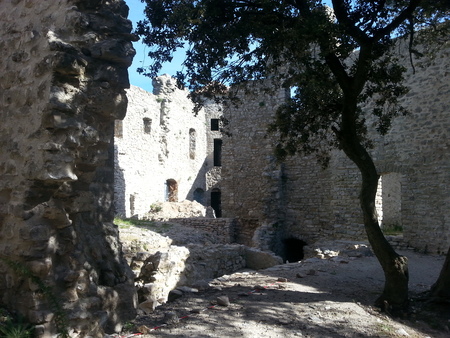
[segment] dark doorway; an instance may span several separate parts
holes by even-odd
[[[221,191],[218,189],[216,188],[212,190],[211,195],[211,206],[214,210],[215,212],[215,216],[218,218],[222,217],[221,202]]]
[[[304,241],[294,237],[290,237],[283,240],[283,257],[284,261],[292,262],[296,262],[300,261],[304,258],[304,254],[303,247],[308,244]]]

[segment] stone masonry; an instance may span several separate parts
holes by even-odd
[[[126,217],[141,217],[159,202],[169,201],[176,202],[186,200],[196,201],[206,206],[211,206],[211,191],[220,191],[220,165],[214,162],[214,144],[221,141],[221,132],[211,127],[211,119],[218,121],[222,113],[219,105],[209,104],[196,115],[192,112],[194,105],[188,97],[188,91],[177,89],[175,80],[165,74],[153,80],[154,93],[149,93],[140,88],[133,86],[127,91],[129,106],[125,119],[116,121],[115,140],[115,197],[116,214]]]
[[[104,332],[115,332],[135,315],[136,297],[131,271],[122,254],[117,228],[113,223],[113,166],[114,162],[113,143],[114,120],[123,118],[127,105],[125,90],[129,85],[127,70],[135,53],[132,47],[131,21],[127,20],[128,8],[123,0],[57,0],[51,1],[5,0],[0,2],[0,46],[4,55],[0,63],[0,112],[2,119],[0,128],[0,306],[20,314],[35,327],[37,337],[55,337],[66,330],[71,337],[103,337]]]
[[[123,134],[116,128],[116,205],[118,214],[129,217],[143,215],[155,201],[170,200],[168,185],[169,180],[177,182],[178,199],[195,200],[195,190],[205,192],[204,205],[211,205],[213,188],[219,190],[223,212],[222,217],[235,219],[235,240],[240,243],[273,250],[282,256],[284,239],[292,237],[311,243],[322,238],[349,239],[366,239],[358,197],[360,186],[360,175],[354,164],[340,151],[333,152],[329,168],[324,170],[318,165],[314,157],[298,156],[289,158],[282,164],[277,163],[273,154],[276,138],[267,134],[267,128],[278,105],[284,102],[289,92],[282,88],[268,96],[260,84],[250,84],[238,105],[225,106],[223,114],[227,125],[222,141],[221,166],[213,166],[214,139],[220,139],[220,131],[209,131],[209,120],[220,117],[222,113],[217,105],[205,107],[205,111],[196,116],[191,115],[192,104],[187,97],[188,93],[175,88],[174,80],[164,76],[155,80],[155,93],[151,94],[133,87],[128,92],[130,104],[127,116],[122,124]],[[402,100],[411,114],[396,118],[389,133],[383,137],[373,132],[369,124],[369,132],[376,145],[372,154],[381,177],[379,184],[377,207],[380,225],[385,228],[403,228],[403,245],[427,252],[444,253],[450,243],[450,230],[447,207],[450,196],[448,185],[449,177],[448,139],[447,134],[450,123],[448,85],[449,61],[447,48],[433,60],[414,60],[415,70],[414,74],[403,44],[399,42],[398,49],[403,52],[404,65],[408,68],[406,80],[411,90]],[[195,149],[201,160],[190,158],[191,152],[189,130],[196,130]],[[151,120],[151,130],[146,136],[145,119]]]
[[[278,94],[269,96],[262,91],[260,86],[254,85],[238,107],[232,106],[223,112],[233,136],[224,138],[223,149],[222,190],[224,217],[237,217],[243,220],[257,218],[262,226],[265,243],[277,253],[282,252],[282,241],[287,237],[296,237],[310,243],[320,238],[353,239],[364,239],[365,235],[358,197],[360,186],[360,175],[355,165],[340,151],[335,151],[328,169],[322,170],[313,158],[300,156],[289,157],[283,165],[276,164],[272,150],[276,139],[272,136],[267,137],[267,127],[277,106],[290,94],[280,89]],[[448,49],[437,55],[430,65],[425,64],[431,60],[415,60],[415,75],[412,70],[405,52],[405,46],[399,43],[398,49],[403,51],[404,64],[408,69],[406,84],[412,89],[402,100],[410,115],[396,118],[389,133],[385,137],[372,133],[375,144],[372,154],[381,177],[379,193],[378,207],[381,226],[389,227],[395,225],[403,227],[403,240],[409,246],[425,252],[445,253],[450,244],[449,204],[450,200],[449,182],[450,178],[449,143],[448,133],[450,126],[450,66]]]

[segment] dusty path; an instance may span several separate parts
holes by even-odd
[[[310,258],[298,263],[290,263],[259,271],[243,271],[219,278],[211,282],[209,287],[194,293],[185,293],[183,297],[159,307],[150,315],[138,317],[128,332],[122,333],[122,337],[132,336],[132,333],[149,331],[140,337],[215,337],[219,338],[238,337],[258,338],[295,337],[450,337],[450,331],[434,331],[428,325],[413,318],[407,321],[395,320],[377,312],[371,306],[383,286],[382,270],[374,257],[352,257],[338,256],[330,259]],[[444,256],[427,256],[408,251],[402,253],[409,257],[410,267],[410,289],[413,294],[427,290],[436,279],[444,261]],[[217,305],[217,298],[221,296],[226,296],[231,301],[228,306]],[[447,323],[439,323],[450,328],[450,318],[443,320]]]

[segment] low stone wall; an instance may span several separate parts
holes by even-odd
[[[172,218],[168,221],[191,227],[208,232],[216,236],[220,239],[222,244],[232,243],[236,243],[236,220],[229,218]]]

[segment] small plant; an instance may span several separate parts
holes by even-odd
[[[134,329],[135,325],[131,322],[126,322],[123,326],[122,331],[125,332],[132,331]]]
[[[401,224],[395,223],[396,224],[385,225],[382,230],[385,235],[398,235],[403,233],[403,228]]]
[[[49,303],[50,307],[54,313],[54,317],[53,319],[58,333],[59,333],[58,337],[63,338],[69,338],[67,318],[58,298],[50,287],[43,282],[40,278],[35,276],[23,263],[10,260],[9,258],[4,257],[0,257],[0,260],[7,264],[9,267],[22,276],[29,278],[31,282],[37,285],[40,291],[45,297]],[[32,337],[29,335],[12,335],[13,334],[18,334],[21,332],[24,334],[29,330],[19,321],[20,326],[13,322],[13,325],[6,325],[1,329],[7,330],[11,335],[1,335],[0,337]]]
[[[154,203],[150,205],[150,211],[156,213],[161,211],[162,210],[162,206],[158,203]]]
[[[8,314],[2,314],[0,320],[0,337],[13,338],[25,338],[32,337],[32,327],[28,324],[23,322],[23,319],[20,317],[16,320]]]

